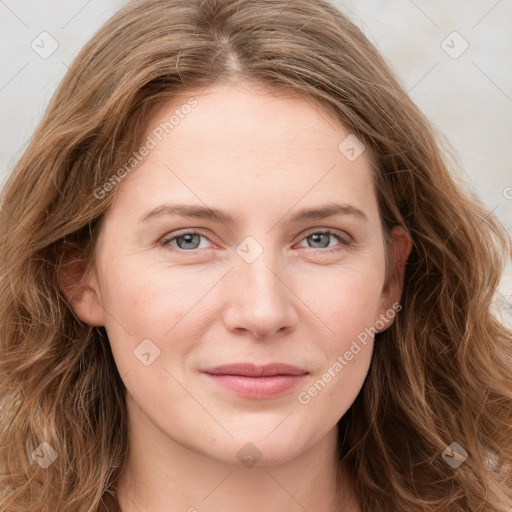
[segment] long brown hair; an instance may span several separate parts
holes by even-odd
[[[389,330],[376,335],[371,369],[358,397],[339,423],[339,458],[344,462],[364,511],[512,511],[512,335],[492,313],[493,298],[510,249],[509,237],[494,216],[449,173],[455,166],[444,143],[411,100],[376,50],[351,21],[323,0],[137,0],[127,5],[101,28],[78,55],[52,99],[41,122],[2,191],[0,219],[0,379],[0,511],[96,512],[117,510],[115,481],[123,470],[128,448],[124,385],[116,369],[105,330],[82,323],[74,315],[59,286],[59,276],[68,254],[79,268],[91,269],[102,218],[122,183],[105,193],[97,193],[130,158],[153,109],[177,92],[207,87],[224,79],[251,80],[310,98],[333,114],[372,150],[376,188],[385,234],[398,224],[409,232],[414,245],[406,268],[402,308]],[[469,457],[457,468],[442,458],[454,441],[466,450]],[[46,467],[36,462],[38,457],[54,461]]]

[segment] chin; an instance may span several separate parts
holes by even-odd
[[[300,455],[306,448],[294,438],[286,435],[282,437],[278,436],[272,439],[273,433],[268,438],[252,436],[249,433],[247,436],[237,437],[229,441],[229,446],[225,445],[225,449],[221,449],[214,456],[218,459],[226,463],[249,468],[256,466],[274,466],[286,463]]]

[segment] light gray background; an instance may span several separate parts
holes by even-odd
[[[333,0],[334,4],[349,15],[363,30],[397,72],[409,94],[438,129],[446,136],[458,153],[466,182],[512,232],[512,0],[453,0],[449,2],[438,0],[347,0],[342,2]],[[52,94],[77,52],[101,25],[127,1],[120,0],[0,0],[0,184],[4,181],[25,146],[27,139],[39,121]],[[512,264],[502,279],[501,291],[507,300],[512,301]],[[42,53],[51,50],[51,44],[59,44],[50,56],[42,58],[33,47]]]

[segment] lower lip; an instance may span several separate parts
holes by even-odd
[[[263,377],[252,377],[236,375],[228,375],[224,374],[218,375],[205,373],[205,375],[222,387],[229,389],[240,395],[251,398],[269,398],[278,396],[298,385],[304,378],[308,374],[296,375],[279,375]]]

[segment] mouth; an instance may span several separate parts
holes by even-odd
[[[296,366],[280,363],[274,363],[261,366],[256,366],[250,363],[236,363],[238,364],[223,365],[203,370],[203,374],[211,381],[224,388],[232,391],[241,396],[249,398],[271,398],[276,397],[295,387],[301,383],[309,372]]]

